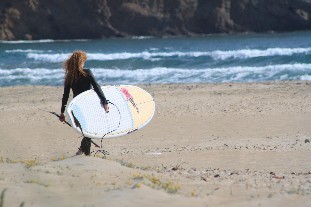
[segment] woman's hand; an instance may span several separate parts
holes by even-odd
[[[102,107],[105,109],[106,113],[109,113],[109,105],[107,104],[102,103]]]
[[[63,113],[61,113],[59,117],[59,119],[62,123],[63,122],[65,121],[65,117]]]

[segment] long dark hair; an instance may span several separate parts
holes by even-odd
[[[87,60],[87,56],[86,53],[80,50],[76,51],[74,51],[70,58],[64,62],[65,76],[65,84],[68,84],[72,85],[73,83],[77,81],[80,75],[86,76],[86,74],[83,69],[83,66],[86,60]]]

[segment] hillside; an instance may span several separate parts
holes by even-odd
[[[94,0],[1,0],[0,5],[0,40],[6,40],[29,39],[74,39],[137,36],[195,35],[218,33],[259,32],[268,32],[272,31],[281,32],[286,31],[307,30],[311,30],[311,0],[213,0]]]

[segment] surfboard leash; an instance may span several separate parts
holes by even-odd
[[[121,114],[120,110],[118,106],[112,102],[108,100],[107,101],[108,103],[114,106],[115,106],[115,107],[117,110],[119,114],[119,118],[120,116],[119,120],[118,125],[115,129],[108,132],[102,136],[101,141],[101,149],[102,147],[102,142],[106,135],[107,135],[115,131],[120,127],[121,123]]]
[[[108,100],[107,101],[108,103],[116,107],[116,108],[118,112],[120,117],[118,125],[115,129],[108,132],[101,138],[101,144],[100,146],[96,144],[96,143],[92,141],[92,138],[91,141],[96,147],[101,148],[98,150],[94,150],[90,153],[94,153],[94,158],[96,155],[96,154],[100,152],[101,153],[106,157],[106,155],[109,155],[109,152],[108,151],[103,149],[103,145],[102,144],[103,140],[106,135],[115,131],[120,127],[121,123],[121,113],[118,107],[113,103]],[[78,127],[79,127],[83,136],[84,138],[85,136],[82,129],[81,125],[78,120],[75,116],[73,112],[71,111],[72,114],[75,122],[77,126]]]
[[[55,112],[45,110],[41,109],[39,109],[39,110],[50,113],[51,114],[57,117],[58,118],[61,116]],[[95,147],[100,148],[100,146],[93,141],[91,139],[91,141],[94,145]],[[71,127],[72,127],[70,123],[65,120],[64,119],[64,123]],[[84,135],[82,130],[80,127],[83,137],[84,137]]]
[[[119,114],[120,118],[118,124],[118,125],[115,129],[108,132],[101,138],[101,144],[100,146],[98,145],[91,139],[91,142],[97,147],[101,149],[97,150],[94,150],[90,153],[94,153],[94,158],[96,155],[96,154],[100,152],[101,153],[106,157],[106,155],[109,155],[109,152],[103,149],[103,140],[105,136],[115,131],[120,127],[121,123],[121,114],[120,110],[117,106],[117,105],[112,102],[108,100],[107,101],[108,103],[114,106],[117,110]],[[85,136],[82,129],[81,125],[78,120],[75,116],[73,112],[71,111],[72,114],[75,122],[76,124],[80,129],[83,136],[84,138]]]
[[[55,112],[45,110],[41,109],[39,109],[39,110],[50,113],[51,114],[52,114],[58,118],[60,118],[60,115]],[[64,123],[71,127],[72,127],[70,123],[65,120],[64,119]]]
[[[108,100],[107,101],[108,103],[114,106],[115,106],[115,107],[117,110],[120,116],[119,122],[117,127],[115,129],[108,132],[101,138],[101,142],[100,147],[102,149],[96,150],[94,150],[90,153],[94,153],[94,158],[96,155],[96,154],[100,152],[101,153],[106,157],[106,155],[109,155],[109,152],[108,151],[103,149],[103,140],[107,134],[108,136],[108,134],[113,132],[115,131],[120,127],[121,123],[121,113],[119,109],[115,104]]]
[[[76,124],[80,129],[83,136],[83,137],[87,137],[84,134],[80,123],[75,116],[72,110],[71,112],[72,114],[75,122]],[[107,154],[108,156],[109,154],[109,152],[105,150],[93,150],[90,154],[94,152],[95,152],[94,154],[94,158],[98,152],[101,152],[104,156],[105,158]],[[102,143],[101,146],[97,145],[94,141],[91,141],[93,140],[89,138],[92,143],[97,147],[102,149]]]
[[[115,131],[120,127],[121,123],[121,114],[120,110],[118,106],[112,102],[108,100],[107,101],[108,103],[114,106],[117,110],[119,114],[119,120],[118,124],[116,128],[108,132],[101,138],[101,142],[100,146],[97,144],[91,139],[90,139],[92,144],[93,143],[95,147],[100,148],[99,150],[94,150],[90,153],[94,153],[94,158],[98,152],[102,153],[104,156],[109,155],[109,152],[103,149],[103,140],[105,137],[107,135]],[[83,130],[80,123],[76,117],[75,116],[73,112],[71,110],[72,116],[73,114],[74,121],[77,127],[80,128],[81,132],[83,137],[85,137]],[[60,115],[55,112],[45,110],[41,109],[39,109],[39,110],[47,112],[57,117],[58,118],[60,118]],[[68,126],[72,127],[72,125],[68,122],[65,119],[64,121]]]
[[[80,129],[83,136],[84,137],[86,137],[83,132],[81,125],[77,118],[75,116],[73,112],[71,111],[72,114],[75,122],[76,124]],[[100,146],[94,142],[91,138],[89,138],[91,142],[96,146],[94,147],[102,148],[102,146]]]

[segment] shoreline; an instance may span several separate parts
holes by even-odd
[[[0,191],[7,189],[4,200],[4,206],[17,206],[24,201],[26,206],[65,206],[102,205],[155,206],[161,204],[169,206],[281,206],[307,206],[311,201],[311,137],[310,123],[311,119],[311,84],[307,81],[280,81],[282,82],[187,84],[154,84],[138,85],[153,95],[156,103],[156,112],[152,121],[144,128],[124,137],[103,140],[104,149],[110,153],[105,158],[97,157],[74,156],[81,139],[74,130],[61,123],[51,114],[37,109],[59,112],[63,90],[62,86],[20,86],[0,87],[0,109],[1,113],[0,122],[1,137],[0,142]],[[20,194],[17,200],[15,194]]]
[[[153,87],[161,86],[178,85],[176,86],[199,85],[249,85],[269,85],[273,84],[277,85],[288,84],[307,84],[305,85],[311,84],[311,81],[307,80],[272,80],[274,81],[270,81],[250,82],[204,82],[184,83],[149,83],[131,84],[141,87],[146,87],[155,86]],[[0,86],[0,90],[1,88],[5,88],[32,87],[44,87],[59,88],[63,88],[63,85],[34,85],[28,84],[26,85],[20,85],[4,86]],[[111,85],[130,85],[128,84],[110,84]],[[100,85],[102,86],[109,85],[109,84]]]
[[[180,38],[191,38],[212,37],[235,36],[256,35],[282,35],[300,33],[307,33],[311,31],[311,29],[307,29],[303,30],[299,30],[279,31],[272,31],[274,30],[263,32],[248,31],[242,32],[220,33],[192,34],[181,34],[175,35],[153,36],[142,36],[130,35],[122,37],[117,36],[105,37],[101,38],[79,39],[25,39],[14,39],[10,40],[0,39],[0,43],[29,43],[33,42],[40,43],[57,42],[78,41],[76,42],[85,41],[93,41],[107,39],[107,40],[112,39],[117,39],[115,40],[122,39],[142,40],[147,39],[166,39],[173,38],[171,39]]]

